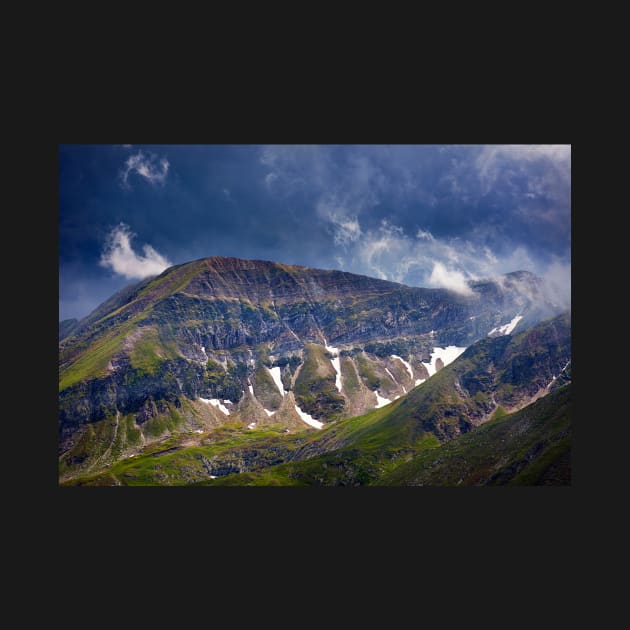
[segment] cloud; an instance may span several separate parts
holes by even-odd
[[[145,156],[142,151],[138,151],[138,153],[130,156],[126,161],[124,167],[119,174],[123,188],[130,188],[129,180],[129,175],[133,172],[142,177],[153,185],[157,184],[164,185],[166,180],[170,165],[167,159],[164,157],[158,160],[157,156],[153,154]]]
[[[420,239],[424,239],[432,242],[433,241],[435,240],[433,236],[429,231],[421,229],[418,229],[417,233],[416,234],[416,238]]]
[[[570,185],[571,159],[571,145],[487,145],[482,148],[475,161],[477,172],[486,192],[490,190],[497,182],[501,181],[505,182],[520,176],[525,182],[526,190],[520,190],[524,195],[531,198],[553,194],[558,187],[565,188]]]
[[[473,293],[467,282],[479,279],[479,273],[488,270],[493,264],[492,254],[488,247],[485,252],[471,243],[455,239],[451,242],[434,237],[428,230],[419,229],[414,238],[406,234],[402,228],[383,220],[377,229],[365,231],[353,249],[353,260],[357,267],[365,269],[369,273],[383,279],[418,286],[427,286],[449,289],[468,296]]]
[[[128,279],[140,279],[150,276],[157,275],[172,265],[170,261],[157,252],[151,245],[145,244],[143,248],[144,256],[139,255],[132,249],[131,240],[135,236],[127,225],[120,223],[109,235],[99,262],[100,266],[111,269],[116,273],[121,275]]]
[[[361,229],[357,215],[352,213],[347,204],[337,199],[336,195],[329,195],[320,199],[316,204],[316,211],[319,216],[328,222],[332,230],[335,245],[339,245],[346,246],[357,241],[361,235]]]
[[[482,242],[458,238],[438,238],[425,228],[417,230],[415,238],[405,233],[402,227],[394,225],[384,220],[377,229],[362,230],[357,219],[360,237],[348,245],[344,269],[414,286],[444,288],[466,295],[475,293],[469,284],[484,279],[497,278],[502,274],[518,270],[529,270],[543,278],[546,293],[553,302],[570,308],[570,264],[557,257],[552,264],[546,264],[532,256],[525,246],[516,246],[506,254],[501,255]]]
[[[444,264],[440,262],[435,262],[433,269],[428,281],[430,285],[448,289],[464,295],[472,295],[474,292],[468,285],[465,277],[463,273],[459,271],[446,268]]]
[[[338,264],[346,270],[416,286],[444,287],[465,294],[471,294],[470,282],[518,270],[528,270],[542,277],[549,271],[555,282],[569,284],[570,269],[571,183],[571,145],[542,145],[356,146],[341,147],[330,145],[317,147],[275,146],[261,148],[259,159],[269,192],[275,199],[288,198],[287,207],[302,207],[305,213],[312,212],[330,236],[329,244],[323,244],[321,258]],[[564,276],[550,264],[555,255],[564,266]]]
[[[361,235],[361,229],[357,217],[351,217],[347,218],[341,217],[335,217],[330,219],[333,223],[335,230],[334,240],[335,244],[345,245],[357,241]]]
[[[571,265],[557,258],[555,258],[547,268],[542,272],[543,284],[543,289],[548,300],[553,304],[560,306],[566,310],[571,310]]]

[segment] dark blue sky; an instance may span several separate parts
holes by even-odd
[[[167,266],[213,255],[261,259],[355,272],[420,286],[441,286],[467,292],[466,281],[524,268],[546,277],[554,291],[569,301],[571,230],[570,190],[571,148],[565,145],[361,145],[285,146],[233,145],[62,145],[59,149],[59,187],[60,319],[84,316],[119,289]]]

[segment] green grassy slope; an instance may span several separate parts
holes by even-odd
[[[376,485],[458,486],[483,485],[571,485],[571,385],[569,384],[540,399],[517,412],[491,421],[429,453],[423,453],[384,476]]]
[[[316,344],[307,344],[305,348],[305,359],[297,378],[294,389],[296,401],[302,410],[318,419],[333,419],[344,409],[345,401],[336,388],[335,383],[335,371],[327,355],[325,348]]]

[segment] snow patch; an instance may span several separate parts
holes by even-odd
[[[333,366],[336,372],[336,377],[335,384],[339,392],[341,392],[342,388],[341,376],[340,363],[340,358],[336,357],[331,360]]]
[[[378,391],[376,390],[374,391],[375,395],[376,393],[377,403],[375,408],[379,408],[384,406],[392,402],[392,401],[379,395]]]
[[[283,397],[285,394],[284,389],[281,378],[281,368],[277,366],[272,368],[267,368],[271,375],[278,389]]]
[[[518,323],[523,317],[522,315],[517,315],[508,323],[502,326],[496,327],[491,330],[488,334],[489,337],[492,333],[497,333],[502,335],[506,335],[510,334],[514,329]]]
[[[398,384],[398,383],[395,378],[391,372],[388,368],[385,368],[385,370],[391,378],[392,379],[394,383]]]
[[[327,342],[324,338],[324,345],[326,350],[335,356],[331,360],[331,361],[336,373],[336,377],[335,384],[339,392],[343,391],[342,390],[341,374],[339,352],[338,348],[327,345]]]
[[[269,417],[273,416],[276,412],[274,411],[270,411],[266,409],[264,409],[264,410]]]
[[[409,374],[411,379],[413,379],[413,371],[411,366],[409,362],[405,361],[403,358],[397,355],[391,355],[391,358],[396,359],[397,359],[403,363],[407,370]]]
[[[203,430],[199,429],[192,431],[197,434],[202,434],[203,432]]]
[[[251,381],[248,385],[248,388],[250,393],[254,398],[254,392],[253,387],[251,383]]]
[[[448,346],[445,348],[437,347],[436,346],[431,354],[431,359],[430,363],[422,362],[426,366],[430,377],[436,373],[436,363],[438,358],[442,360],[444,367],[452,362],[466,350],[466,347]]]
[[[254,429],[256,426],[256,422],[253,422],[249,424],[247,428],[250,429]]]
[[[210,404],[216,407],[226,415],[230,415],[229,410],[223,405],[219,399],[206,399],[200,396],[199,400],[207,404]],[[225,400],[224,403],[233,404],[229,400]]]
[[[217,477],[213,475],[209,475],[209,478],[212,479],[216,479]]]
[[[325,348],[329,353],[334,354],[338,354],[338,348],[330,346],[328,344],[325,338],[324,340],[324,344]]]
[[[308,414],[304,412],[296,405],[295,406],[296,411],[302,420],[306,423],[320,430],[323,426],[323,423],[313,418]]]
[[[415,382],[415,386],[417,386],[423,383],[427,379],[416,379]]]

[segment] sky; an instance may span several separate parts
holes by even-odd
[[[231,256],[348,271],[422,287],[441,287],[470,294],[469,282],[523,269],[539,274],[556,297],[570,307],[571,213],[571,145],[125,145],[59,145],[59,319],[83,318],[120,288],[161,272],[169,266],[209,256]]]

